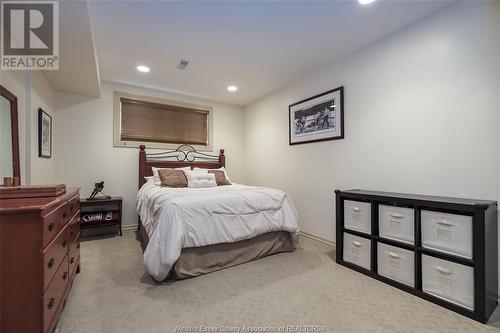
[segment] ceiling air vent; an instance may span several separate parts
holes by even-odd
[[[184,70],[186,68],[189,63],[189,61],[185,60],[180,60],[180,61],[177,67],[182,70]]]

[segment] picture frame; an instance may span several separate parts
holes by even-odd
[[[42,158],[51,158],[52,150],[52,117],[40,108],[38,110],[38,156]]]
[[[293,145],[342,139],[344,138],[344,87],[342,86],[289,105],[289,145]]]

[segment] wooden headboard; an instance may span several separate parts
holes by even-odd
[[[180,145],[177,149],[158,152],[147,153],[145,145],[141,145],[139,153],[139,180],[138,184],[140,188],[146,181],[144,177],[148,176],[152,176],[152,167],[163,168],[174,168],[190,166],[192,168],[196,167],[210,169],[215,169],[225,167],[225,160],[224,149],[220,149],[219,156],[197,151],[190,145]]]

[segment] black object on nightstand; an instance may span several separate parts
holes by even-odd
[[[106,227],[117,226],[119,227],[118,231],[120,236],[122,236],[122,197],[112,197],[110,198],[94,199],[90,200],[86,199],[81,199],[80,206],[81,228],[82,230]]]

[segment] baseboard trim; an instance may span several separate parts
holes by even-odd
[[[328,245],[336,247],[334,246],[336,246],[335,242],[316,236],[313,235],[302,231],[301,230],[300,234],[305,237],[322,243]]]
[[[122,231],[136,230],[137,229],[137,225],[123,225],[122,227]]]

